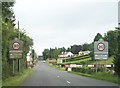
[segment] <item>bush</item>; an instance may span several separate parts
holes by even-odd
[[[72,68],[72,71],[77,72],[85,73],[90,74],[96,73],[96,68],[92,68],[84,66],[85,67],[76,67]],[[101,67],[103,68],[99,68],[98,67],[97,72],[103,72],[111,74],[113,74],[113,72],[107,68]]]
[[[72,71],[77,72],[86,73],[91,74],[96,72],[96,69],[94,68],[84,67],[80,67],[82,68],[72,68]]]

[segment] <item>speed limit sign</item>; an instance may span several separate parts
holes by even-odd
[[[14,42],[12,46],[14,50],[18,50],[20,48],[20,44],[18,42]]]
[[[99,44],[98,42],[97,48],[99,51],[103,51],[105,48],[105,44],[101,42]]]
[[[16,38],[15,39],[10,41],[9,46],[9,58],[12,59],[19,59],[23,58],[23,49],[22,51],[23,47],[23,41],[19,40],[21,39]]]
[[[101,39],[99,40],[94,42],[94,55],[95,59],[107,59],[108,55],[108,42]]]

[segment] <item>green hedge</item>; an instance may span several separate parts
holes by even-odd
[[[96,68],[84,67],[79,67],[75,68],[76,67],[72,68],[72,71],[77,72],[85,73],[90,74],[92,74],[96,72]],[[105,70],[105,68],[98,68],[97,71],[100,72],[104,72]]]
[[[71,59],[66,59],[66,63],[67,62],[78,60],[85,59],[91,57],[88,55],[82,55],[84,56],[75,57],[69,58]]]

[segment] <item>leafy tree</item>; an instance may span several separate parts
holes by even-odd
[[[99,39],[103,38],[101,34],[99,33],[98,32],[94,39],[94,41],[98,41]]]
[[[14,13],[12,9],[13,5],[14,7],[14,2],[3,2],[2,5],[2,78],[5,79],[13,75],[12,72],[12,64],[13,66],[12,60],[9,59],[9,45],[10,41],[14,39],[16,37],[18,37],[18,31],[20,34],[21,36],[21,40],[22,40],[24,44],[23,45],[23,59],[21,59],[21,69],[25,69],[26,67],[26,55],[29,51],[29,47],[33,45],[33,41],[30,37],[26,35],[22,32],[20,30],[20,32],[14,27],[15,23],[14,25],[15,18]],[[18,61],[16,58],[15,63],[15,69],[17,72],[18,68]]]
[[[65,52],[66,51],[65,47],[62,47],[62,52]]]
[[[55,50],[54,48],[53,58],[56,59],[58,58],[58,54],[59,55],[61,50],[56,48]]]
[[[119,81],[120,79],[120,29],[118,29],[118,33],[117,42],[117,49],[118,47],[117,54],[116,53],[115,58],[113,62],[115,66],[114,71],[115,69],[115,71],[119,77]]]
[[[117,43],[118,41],[117,40],[118,30],[110,30],[112,31],[108,31],[106,35],[105,33],[104,40],[107,41],[108,41],[109,47],[109,56],[114,55],[117,53],[118,48],[117,47]]]
[[[49,49],[44,49],[43,53],[42,51],[44,60],[47,60],[45,59],[50,58],[50,53]]]
[[[71,52],[71,48],[68,47],[66,51],[67,52]]]
[[[85,51],[89,50],[90,51],[94,50],[93,49],[93,44],[92,43],[88,44],[89,43],[84,43],[82,46],[82,50]]]
[[[15,26],[14,21],[16,20],[15,17],[14,13],[12,9],[13,5],[14,7],[14,2],[2,2],[2,19],[4,19],[6,23],[7,22],[11,22],[13,26]]]
[[[72,46],[71,47],[71,52],[74,54],[78,54],[78,52],[82,50],[82,46],[80,45],[74,45]]]
[[[59,54],[62,52],[62,48],[57,48],[59,49],[55,48],[56,49],[49,48],[51,49],[45,49],[43,52],[43,56],[45,60],[48,58],[50,58],[57,59]]]

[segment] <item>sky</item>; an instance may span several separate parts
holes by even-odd
[[[85,43],[89,43],[93,42],[93,40],[96,34],[99,33],[103,35],[104,37],[104,33],[107,33],[107,31],[112,30],[114,30],[118,25],[118,1],[120,0],[16,0],[16,2],[13,8],[16,18],[16,25],[18,20],[19,22],[21,31],[23,29],[25,30],[27,35],[28,35],[32,38],[34,42],[34,46],[33,47],[38,55],[42,55],[43,50],[47,48],[56,48],[54,47],[60,48],[64,46],[66,48],[67,48],[74,44],[81,45]]]

